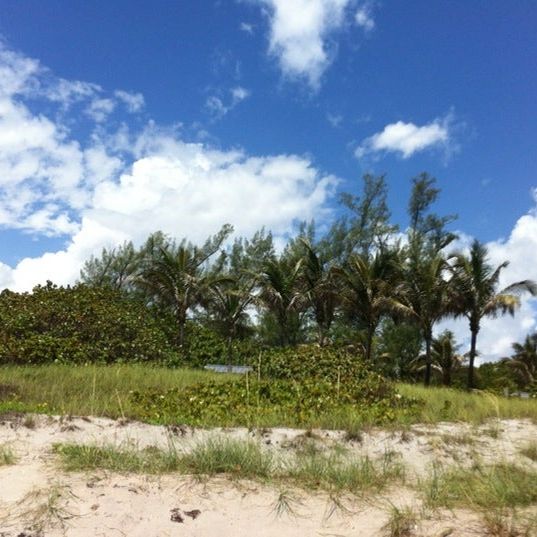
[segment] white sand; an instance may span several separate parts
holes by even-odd
[[[83,418],[63,419],[37,416],[34,428],[25,427],[20,416],[0,422],[0,444],[9,445],[17,457],[16,464],[0,467],[0,537],[74,536],[153,536],[228,537],[379,536],[386,521],[390,502],[399,506],[411,506],[419,511],[420,502],[410,489],[391,490],[379,497],[345,497],[339,507],[326,494],[294,490],[288,491],[292,513],[278,515],[275,508],[281,489],[250,482],[233,482],[225,478],[214,478],[205,483],[180,475],[155,476],[121,475],[103,471],[88,473],[66,473],[60,470],[50,446],[57,442],[140,447],[155,446],[166,447],[171,438],[178,449],[187,450],[194,443],[212,434],[222,434],[242,438],[256,438],[268,449],[287,452],[303,439],[304,431],[287,429],[253,432],[243,429],[208,431],[185,428],[173,430],[135,422],[126,423],[100,418]],[[344,442],[350,453],[380,457],[388,451],[395,452],[407,469],[410,481],[424,474],[434,460],[449,464],[471,464],[478,453],[483,462],[518,460],[537,469],[537,465],[519,455],[519,449],[529,441],[537,439],[537,426],[525,420],[504,420],[477,427],[466,424],[439,424],[435,426],[414,426],[409,432],[374,430],[364,433],[361,441],[346,442],[341,431],[314,431],[317,443],[321,448]],[[484,535],[477,515],[464,511],[436,513],[432,519],[420,521],[413,534],[424,536],[453,536]],[[183,522],[170,520],[173,512],[180,514]],[[184,513],[198,509],[200,515],[193,518]],[[498,430],[500,434],[495,439],[489,432]]]

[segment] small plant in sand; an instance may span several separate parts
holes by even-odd
[[[72,494],[67,487],[56,484],[49,488],[33,490],[24,497],[19,503],[21,510],[16,514],[16,518],[24,522],[31,531],[41,532],[48,528],[58,528],[65,529],[68,520],[75,516],[65,508],[65,503],[66,497]]]
[[[405,506],[399,507],[390,503],[388,515],[388,520],[381,530],[386,537],[408,537],[412,536],[417,528],[418,517],[414,509],[409,506]]]
[[[530,517],[522,515],[514,509],[502,509],[485,510],[482,517],[482,522],[486,531],[486,535],[492,537],[532,537],[536,535],[537,527],[537,516]]]
[[[521,454],[535,462],[537,462],[537,441],[533,441],[526,444],[520,451]]]
[[[284,488],[279,490],[278,495],[273,505],[272,511],[277,518],[285,516],[290,517],[296,517],[300,516],[299,509],[303,504],[296,492]]]
[[[3,444],[0,447],[0,466],[9,465],[15,464],[16,460],[14,453],[9,445]]]

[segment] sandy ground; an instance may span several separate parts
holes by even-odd
[[[391,490],[379,497],[358,498],[348,497],[336,502],[326,494],[293,490],[286,490],[292,513],[278,513],[276,506],[282,489],[245,481],[237,482],[224,478],[216,478],[203,482],[181,475],[154,476],[122,475],[107,472],[63,473],[50,447],[57,442],[138,447],[157,446],[166,447],[171,439],[178,449],[188,450],[194,443],[214,434],[256,439],[269,449],[285,452],[294,448],[303,440],[305,431],[286,429],[251,431],[246,429],[194,430],[184,427],[165,427],[97,418],[13,417],[0,421],[0,445],[8,445],[17,456],[16,464],[0,467],[0,537],[109,536],[149,537],[174,536],[209,537],[382,536],[390,505],[409,506],[419,510],[419,501],[410,489]],[[537,440],[537,425],[525,420],[503,420],[477,427],[466,424],[441,423],[435,426],[415,426],[407,431],[370,430],[351,442],[339,431],[314,431],[314,441],[323,449],[343,442],[351,453],[381,458],[388,450],[401,459],[411,480],[423,475],[435,460],[450,464],[472,464],[478,454],[483,462],[516,460],[528,466],[536,464],[517,453],[527,442]],[[433,518],[420,520],[411,535],[436,537],[486,535],[475,512],[456,511],[435,514]]]

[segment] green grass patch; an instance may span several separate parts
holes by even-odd
[[[508,398],[495,395],[488,392],[468,392],[456,389],[437,387],[426,388],[420,385],[398,384],[397,388],[400,393],[405,396],[422,400],[423,404],[414,415],[403,416],[401,421],[410,419],[413,423],[436,423],[442,421],[457,422],[482,423],[492,418],[511,419],[519,419],[528,418],[537,423],[537,399],[530,399]]]
[[[504,463],[491,466],[473,468],[469,469],[452,468],[445,470],[434,467],[429,478],[419,483],[419,488],[424,496],[425,505],[432,508],[445,507],[451,508],[458,507],[472,507],[476,509],[489,509],[524,507],[537,503],[537,472],[523,468],[513,464]]]
[[[136,419],[141,417],[131,403],[130,394],[136,390],[167,389],[181,389],[192,384],[209,381],[222,382],[234,377],[197,370],[183,369],[174,369],[156,366],[131,364],[127,365],[92,365],[84,366],[56,364],[35,366],[0,366],[0,384],[11,388],[0,394],[0,412],[36,412],[53,414],[86,415],[96,415],[116,418],[125,417]]]
[[[352,383],[318,379],[256,381],[242,376],[218,374],[197,370],[168,368],[143,364],[117,365],[72,365],[51,364],[36,366],[0,366],[0,413],[13,412],[106,416],[113,418],[123,417],[161,424],[185,423],[203,427],[219,426],[288,427],[338,429],[349,431],[351,437],[370,425],[390,425],[403,428],[414,423],[435,423],[439,421],[461,421],[479,424],[491,418],[532,418],[537,424],[537,400],[498,397],[485,393],[470,393],[453,389],[401,384],[395,386],[367,374],[353,387]]]
[[[184,455],[182,461],[185,472],[200,475],[207,475],[226,474],[243,478],[253,478],[264,479],[278,475],[277,465],[271,452],[263,450],[257,442],[228,438],[219,438],[215,437],[196,445],[191,452]]]
[[[302,451],[277,457],[270,449],[266,449],[254,441],[220,437],[213,437],[195,445],[190,452],[180,453],[171,445],[166,449],[151,448],[140,450],[102,446],[67,444],[56,444],[53,449],[60,458],[62,468],[68,471],[92,471],[100,469],[123,473],[157,474],[178,472],[184,474],[202,476],[224,475],[235,478],[259,480],[265,482],[291,484],[308,490],[316,489],[357,494],[365,492],[379,492],[392,482],[402,482],[404,475],[403,466],[388,455],[377,461],[367,457],[348,458],[340,451],[321,453]]]
[[[305,452],[297,455],[295,463],[289,470],[288,475],[308,488],[319,488],[336,492],[348,491],[357,494],[371,491],[380,492],[389,484],[395,482],[402,482],[404,478],[404,468],[391,454],[387,454],[380,460],[374,460],[368,457],[357,457],[349,458],[336,450],[326,453]]]
[[[68,471],[88,471],[101,469],[121,473],[161,474],[179,471],[184,468],[181,456],[172,448],[166,450],[150,447],[143,450],[125,449],[120,449],[110,446],[104,446],[69,444],[55,444],[52,451],[60,456],[62,467]]]

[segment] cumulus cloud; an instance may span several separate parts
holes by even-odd
[[[317,89],[323,74],[332,61],[334,54],[334,48],[330,40],[331,35],[343,26],[347,9],[351,0],[262,0],[269,7],[270,27],[269,53],[276,58],[284,75],[293,78],[305,79],[313,89]]]
[[[91,200],[91,190],[99,181],[107,179],[122,167],[121,156],[115,155],[99,141],[98,135],[81,142],[70,135],[70,128],[79,111],[96,123],[102,123],[113,113],[119,103],[123,103],[129,112],[135,112],[143,106],[143,96],[120,90],[108,96],[99,85],[81,81],[71,81],[56,77],[36,60],[29,58],[0,42],[0,226],[52,236],[70,235],[79,229],[78,212],[87,207]],[[46,102],[51,116],[33,112],[27,103],[30,98],[35,103]],[[67,117],[72,108],[73,116]]]
[[[369,154],[374,154],[391,152],[400,154],[403,159],[407,159],[416,153],[433,148],[441,148],[448,149],[451,141],[450,124],[453,118],[449,115],[444,118],[435,120],[422,126],[418,126],[411,122],[407,123],[400,121],[385,126],[383,130],[365,139],[355,150],[355,156],[359,159]]]
[[[118,92],[108,95],[96,85],[58,80],[37,62],[4,48],[0,50],[0,113],[0,227],[21,230],[38,235],[60,235],[66,238],[66,248],[33,258],[25,258],[12,268],[0,261],[0,287],[26,290],[47,279],[63,285],[75,281],[85,260],[104,246],[114,246],[128,239],[140,244],[150,233],[159,229],[175,237],[186,236],[195,241],[201,241],[227,223],[233,224],[238,234],[250,235],[264,225],[278,238],[289,234],[298,220],[315,218],[322,221],[327,214],[326,203],[338,182],[334,176],[322,174],[308,158],[292,155],[252,156],[240,150],[217,150],[203,144],[184,141],[180,129],[160,127],[151,122],[141,132],[130,131],[127,125],[108,133],[105,124],[97,125],[88,138],[76,138],[70,128],[80,116],[76,111],[69,115],[70,106],[79,106],[82,111],[93,107],[93,121],[101,122],[100,114],[119,114],[123,104],[132,109],[143,107],[143,97]],[[63,109],[62,115],[35,113],[25,103],[28,96],[41,98]],[[225,107],[234,107],[249,96],[249,91],[238,86],[229,90]]]
[[[321,174],[309,160],[293,155],[254,157],[246,155],[239,151],[216,151],[199,144],[188,143],[163,135],[158,139],[143,140],[153,132],[142,134],[135,144],[140,155],[119,178],[100,182],[94,190],[90,206],[82,212],[80,228],[73,236],[65,250],[21,261],[10,273],[0,270],[4,285],[9,284],[16,289],[27,289],[48,278],[58,283],[68,283],[74,281],[84,261],[105,246],[113,246],[125,240],[141,243],[149,233],[159,229],[175,237],[187,236],[198,243],[217,230],[225,223],[231,223],[239,235],[250,235],[263,226],[273,231],[277,237],[289,233],[298,219],[322,218],[329,216],[325,205],[337,182],[335,177]]]
[[[251,95],[251,92],[240,85],[229,90],[228,95],[225,99],[220,97],[221,96],[213,95],[208,97],[205,104],[206,108],[214,119],[221,119],[243,101]]]

